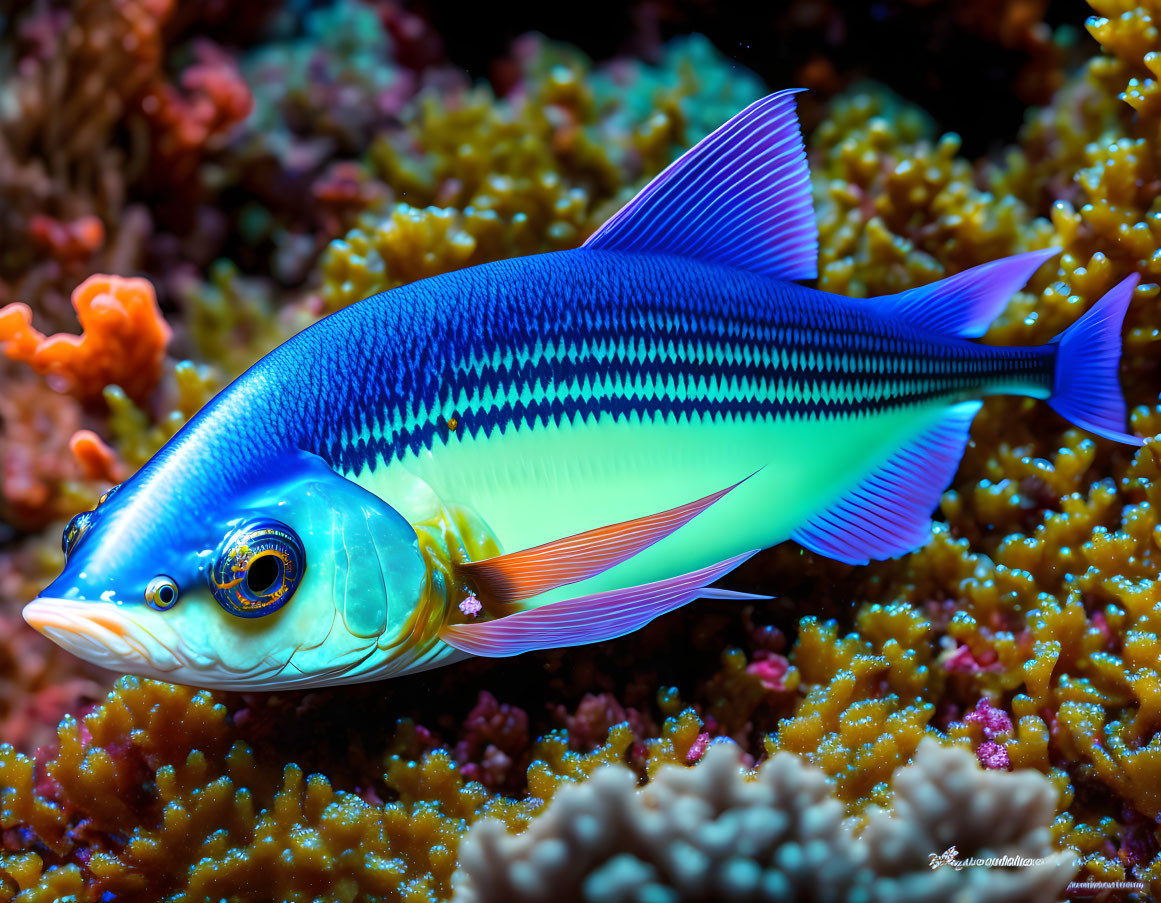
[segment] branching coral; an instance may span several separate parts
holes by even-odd
[[[196,61],[182,73],[180,88],[166,81],[154,80],[144,91],[139,101],[140,110],[154,140],[149,159],[150,172],[142,178],[164,185],[169,208],[165,212],[173,219],[188,215],[188,211],[176,212],[171,208],[196,196],[201,177],[199,170],[205,158],[222,147],[233,127],[249,115],[253,106],[253,99],[232,58],[214,44],[203,40],[195,45]]]
[[[588,77],[582,59],[539,41],[525,41],[518,54],[528,78],[525,90],[513,100],[498,100],[484,87],[448,97],[425,93],[404,133],[387,135],[375,142],[370,155],[375,174],[394,187],[402,202],[387,211],[373,210],[361,216],[355,229],[328,247],[321,261],[323,301],[333,310],[372,294],[416,279],[499,258],[577,246],[640,184],[640,178],[655,175],[682,148],[718,124],[717,113],[741,107],[762,93],[754,79],[729,73],[706,42],[692,39],[671,46],[658,67],[620,66]]]
[[[305,893],[343,900],[431,899],[446,884],[454,865],[455,842],[464,812],[443,813],[435,803],[372,805],[349,793],[335,791],[322,775],[305,776],[296,765],[287,765],[280,775],[262,767],[246,744],[230,742],[227,710],[207,695],[167,685],[127,681],[85,722],[65,721],[60,730],[60,749],[39,775],[31,760],[0,747],[0,771],[4,790],[0,797],[0,824],[8,837],[32,834],[43,851],[16,872],[5,866],[22,891],[21,902],[59,889],[63,880],[92,899],[108,893],[119,899],[299,899]],[[51,864],[80,850],[82,870],[71,864],[64,878]]]
[[[17,618],[5,615],[0,621],[4,639],[0,643],[0,721],[4,726],[4,740],[26,750],[34,750],[55,740],[55,726],[65,714],[75,713],[94,703],[103,696],[107,682],[99,670],[69,657],[52,643],[27,636]],[[0,587],[7,582],[8,575],[0,573]]]
[[[0,221],[1,278],[19,274],[36,258],[24,218],[40,212],[70,223],[96,216],[106,228],[113,225],[123,201],[124,183],[117,183],[122,171],[111,137],[127,108],[157,75],[164,55],[162,30],[172,11],[170,0],[88,0],[65,12],[44,5],[17,23],[28,49],[4,76],[5,101],[0,118],[0,181],[6,201]]]
[[[25,362],[57,383],[57,387],[84,400],[93,400],[109,385],[118,385],[132,398],[139,401],[146,397],[156,384],[171,331],[159,310],[152,285],[145,279],[97,275],[86,279],[72,293],[72,302],[83,331],[80,337],[61,334],[46,337],[32,327],[32,311],[25,304],[12,304],[0,310],[0,340],[8,357]]]
[[[485,696],[460,726],[465,739],[454,752],[428,747],[406,721],[385,737],[384,767],[370,785],[358,774],[349,790],[285,760],[286,750],[273,736],[261,710],[248,709],[236,696],[218,702],[208,693],[126,677],[99,707],[81,721],[65,719],[58,732],[59,749],[40,765],[7,746],[0,748],[0,820],[4,849],[36,851],[0,861],[21,892],[19,903],[49,897],[66,885],[88,900],[111,894],[122,900],[285,899],[446,900],[460,835],[474,819],[488,814],[518,829],[559,789],[622,757],[633,737],[626,724],[613,729],[606,743],[586,755],[571,751],[559,735],[549,736],[530,749],[524,713]],[[517,802],[492,794],[456,761],[484,755],[476,774],[489,783],[488,763],[500,749],[532,760],[529,798]],[[657,764],[681,760],[673,739],[697,724],[686,717],[651,747]]]
[[[35,301],[38,315],[58,329],[70,322],[65,298],[70,287],[95,270],[130,272],[139,270],[159,246],[171,247],[181,239],[150,234],[153,221],[192,239],[178,256],[193,256],[193,246],[205,238],[205,162],[222,148],[227,134],[250,109],[250,95],[231,58],[206,38],[199,42],[195,60],[174,84],[167,72],[169,44],[180,23],[209,12],[208,5],[191,14],[169,0],[89,0],[74,4],[47,2],[29,5],[11,16],[12,46],[0,58],[0,188],[0,301]]]
[[[81,476],[76,461],[66,445],[81,426],[83,411],[75,399],[52,392],[42,381],[13,376],[6,380],[0,398],[0,422],[3,426],[3,443],[0,447],[0,465],[2,469],[2,492],[0,496],[0,511],[5,522],[30,530],[38,530],[54,520],[70,517],[75,508],[84,506],[84,499],[76,499],[68,484]]]
[[[532,901],[866,900],[945,900],[953,897],[1030,901],[1053,901],[1075,873],[1075,856],[1051,851],[1048,824],[1053,815],[1055,790],[1037,773],[999,774],[980,771],[970,755],[925,741],[913,762],[894,774],[892,808],[872,810],[861,830],[844,821],[844,806],[832,796],[825,775],[789,753],[778,753],[747,776],[733,744],[714,744],[696,767],[665,766],[639,791],[635,774],[621,766],[598,769],[585,783],[564,787],[524,833],[511,837],[501,821],[488,819],[475,824],[463,841],[456,899],[468,903]],[[979,868],[931,870],[929,860],[950,849],[963,858],[1002,856],[1037,858],[1036,864],[1022,869]]]
[[[226,212],[241,240],[238,257],[286,285],[302,284],[326,243],[351,227],[354,217],[373,202],[392,196],[396,187],[367,181],[357,160],[380,134],[391,131],[421,82],[416,73],[394,61],[388,22],[392,9],[352,0],[344,0],[309,11],[299,24],[295,16],[285,16],[276,24],[275,37],[245,54],[240,61],[242,74],[253,95],[254,110],[232,135],[227,150],[216,158],[211,170],[213,186],[222,195],[245,199],[241,206]],[[426,33],[418,19],[408,19],[412,41],[423,42]]]
[[[857,91],[833,104],[830,117],[817,128],[810,145],[816,189],[816,204],[820,233],[819,287],[842,294],[865,296],[893,293],[1014,252],[1048,244],[1051,232],[1048,222],[1034,219],[1032,212],[1015,197],[998,197],[975,186],[971,164],[957,156],[961,139],[952,133],[934,140],[928,118],[880,88]]]

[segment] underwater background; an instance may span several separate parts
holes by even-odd
[[[901,559],[852,568],[785,544],[755,557],[727,585],[774,596],[770,602],[700,601],[616,642],[455,666],[371,685],[275,695],[211,693],[97,671],[26,628],[19,611],[62,567],[61,527],[140,466],[211,396],[262,354],[322,316],[391,286],[489,260],[576,246],[678,154],[758,96],[799,85],[821,237],[819,288],[856,297],[897,292],[1009,254],[1054,244],[1064,254],[1010,303],[984,341],[1018,346],[1050,341],[1126,274],[1143,275],[1128,316],[1122,374],[1135,433],[1161,434],[1161,32],[1161,1],[903,0],[852,5],[818,0],[722,7],[689,0],[544,5],[204,0],[0,3],[0,706],[0,901],[533,900],[667,901],[732,899],[1055,900],[1071,881],[1134,881],[1161,895],[1161,439],[1135,450],[1092,438],[1033,400],[989,398],[927,548]],[[1017,855],[1037,860],[1026,868],[932,868],[928,858],[954,846],[960,856]]]

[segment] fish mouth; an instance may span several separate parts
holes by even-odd
[[[243,669],[231,669],[214,657],[197,652],[182,640],[178,629],[165,617],[151,610],[109,602],[39,597],[24,606],[23,615],[27,623],[50,640],[80,658],[109,670],[207,689],[248,690],[298,689],[322,683],[332,683],[329,672],[319,675],[300,672],[285,660],[271,659]]]
[[[39,596],[24,607],[23,616],[28,624],[49,639],[80,658],[108,669],[167,679],[184,664],[175,653],[172,645],[161,641],[149,628],[116,603],[72,600]]]

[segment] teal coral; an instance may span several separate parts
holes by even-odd
[[[774,755],[748,775],[733,744],[715,743],[696,767],[664,766],[644,789],[638,790],[634,774],[622,766],[602,767],[583,784],[564,788],[522,835],[510,836],[498,820],[483,819],[468,832],[461,847],[462,870],[456,877],[458,903],[549,903],[553,901],[663,901],[922,900],[973,899],[1055,901],[1075,872],[1075,855],[1052,851],[1047,825],[1053,813],[1055,790],[1039,773],[997,774],[981,770],[969,755],[926,740],[913,760],[893,775],[891,808],[872,811],[863,826],[850,824],[823,773],[788,753]],[[965,858],[1022,857],[1036,861],[1023,869],[931,869],[945,849]]]

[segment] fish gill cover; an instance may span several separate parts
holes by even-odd
[[[475,81],[456,61],[474,36],[438,8],[429,19],[391,2],[179,4],[174,0],[77,0],[0,13],[0,335],[5,357],[0,407],[0,900],[561,900],[895,898],[901,882],[932,899],[1055,899],[1070,880],[1139,881],[1161,893],[1161,521],[1161,444],[1132,449],[1093,439],[1033,401],[988,399],[929,546],[904,558],[854,568],[786,544],[754,558],[729,585],[776,596],[769,602],[702,601],[623,640],[453,668],[354,688],[277,695],[212,693],[98,672],[55,648],[22,625],[18,609],[61,568],[60,528],[142,464],[218,389],[270,348],[328,312],[390,287],[486,260],[576,246],[687,146],[767,90],[798,84],[814,89],[804,103],[820,237],[819,288],[859,296],[897,292],[1005,255],[1054,244],[1063,255],[1011,301],[985,341],[1022,346],[1050,341],[1129,273],[1143,277],[1129,310],[1122,373],[1137,435],[1160,433],[1161,130],[1161,4],[1093,0],[1093,10],[1035,1],[875,4],[872,24],[821,0],[797,0],[758,23],[788,55],[768,86],[700,35],[658,39],[689,20],[726,35],[738,24],[673,3],[637,6],[632,50],[595,64],[583,51],[531,34],[494,49],[490,82]],[[927,859],[954,846],[961,857],[1035,856],[1034,869],[931,869]],[[859,54],[867,28],[898,41],[884,69]],[[989,89],[974,120],[961,109],[972,88]],[[925,99],[927,113],[862,75]],[[968,152],[936,123],[961,123]],[[1019,130],[1001,114],[1028,105]]]

